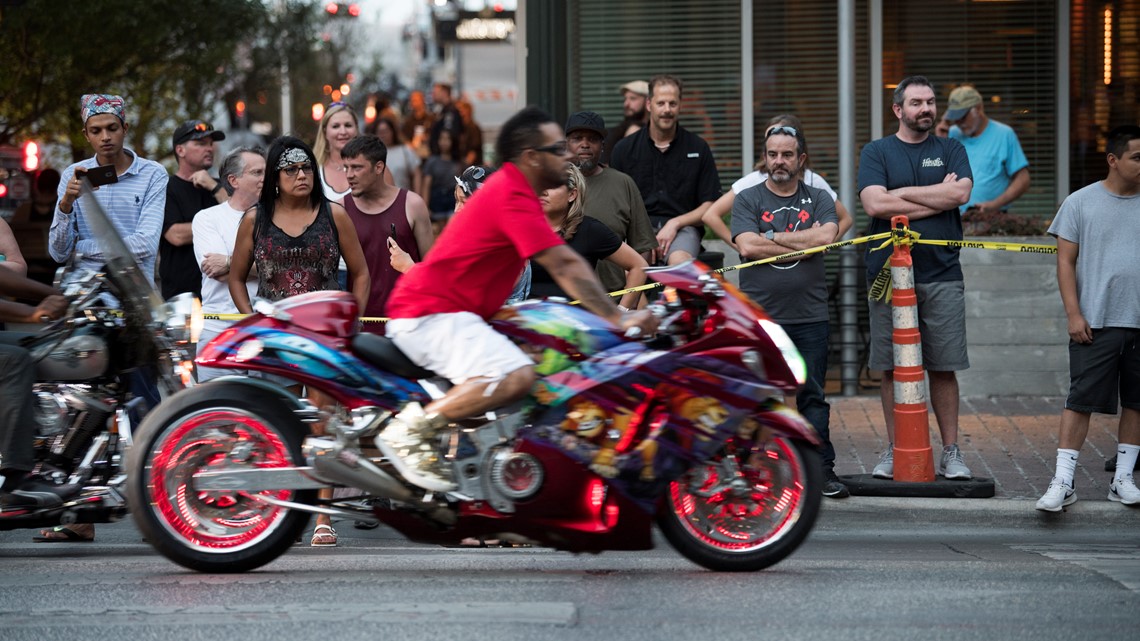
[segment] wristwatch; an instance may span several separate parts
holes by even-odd
[[[223,184],[219,181],[217,181],[215,186],[211,191],[211,195],[216,195],[218,191],[219,191],[223,188]]]
[[[764,233],[764,237],[768,240],[774,240],[774,236],[775,232],[774,230],[769,230]]]

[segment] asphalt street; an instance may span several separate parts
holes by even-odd
[[[61,639],[213,639],[239,636],[248,640],[369,639],[622,639],[626,641],[688,639],[866,639],[876,641],[896,639],[1134,639],[1140,593],[1140,511],[1101,500],[1083,500],[1061,515],[1037,513],[1030,501],[861,498],[827,502],[816,531],[796,554],[771,569],[753,574],[717,574],[692,565],[663,544],[651,552],[577,556],[543,549],[458,549],[410,544],[385,528],[362,532],[340,522],[341,546],[331,550],[299,546],[262,570],[242,575],[207,575],[188,572],[155,554],[129,522],[100,526],[94,543],[34,544],[30,532],[0,532],[0,637],[6,641]]]

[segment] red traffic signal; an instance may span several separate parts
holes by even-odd
[[[352,17],[359,17],[361,11],[358,3],[350,3],[347,8],[348,14]]]
[[[325,7],[326,12],[331,15],[335,15],[339,12],[340,6],[337,2],[329,2]]]
[[[40,162],[40,149],[38,144],[33,141],[26,141],[23,146],[23,157],[22,166],[25,172],[34,172],[39,168]]]
[[[9,190],[7,185],[3,183],[0,183],[0,198],[6,198]]]

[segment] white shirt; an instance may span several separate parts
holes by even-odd
[[[732,190],[734,194],[738,194],[743,190],[759,184],[767,179],[768,174],[760,171],[753,171],[732,184]],[[805,169],[803,178],[803,182],[807,185],[825,191],[831,196],[833,200],[838,200],[836,192],[831,187],[823,177],[809,169]]]
[[[236,241],[237,231],[244,213],[233,208],[228,201],[199,212],[192,220],[193,248],[196,261],[200,266],[207,252],[231,257]],[[204,313],[221,314],[237,314],[238,310],[233,302],[228,286],[228,276],[220,280],[202,275],[202,308]],[[219,333],[233,322],[207,319],[204,324],[205,329]],[[258,279],[254,276],[247,280],[246,287],[251,299],[256,294]]]

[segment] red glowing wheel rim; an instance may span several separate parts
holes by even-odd
[[[170,427],[155,445],[148,467],[149,477],[147,482],[152,508],[164,528],[181,539],[191,548],[206,552],[233,552],[253,546],[274,532],[282,523],[287,510],[257,499],[259,495],[288,501],[294,490],[272,490],[255,493],[239,491],[201,491],[194,488],[194,475],[223,465],[264,468],[293,466],[288,446],[279,433],[256,416],[235,408],[206,410],[188,415]],[[231,460],[235,452],[241,452],[239,461]]]
[[[804,484],[806,473],[805,464],[791,444],[783,439],[775,439],[763,449],[755,453],[725,454],[693,470],[689,474],[670,485],[669,497],[674,511],[683,527],[694,539],[705,545],[725,552],[746,553],[764,548],[782,539],[798,521],[806,498]]]

